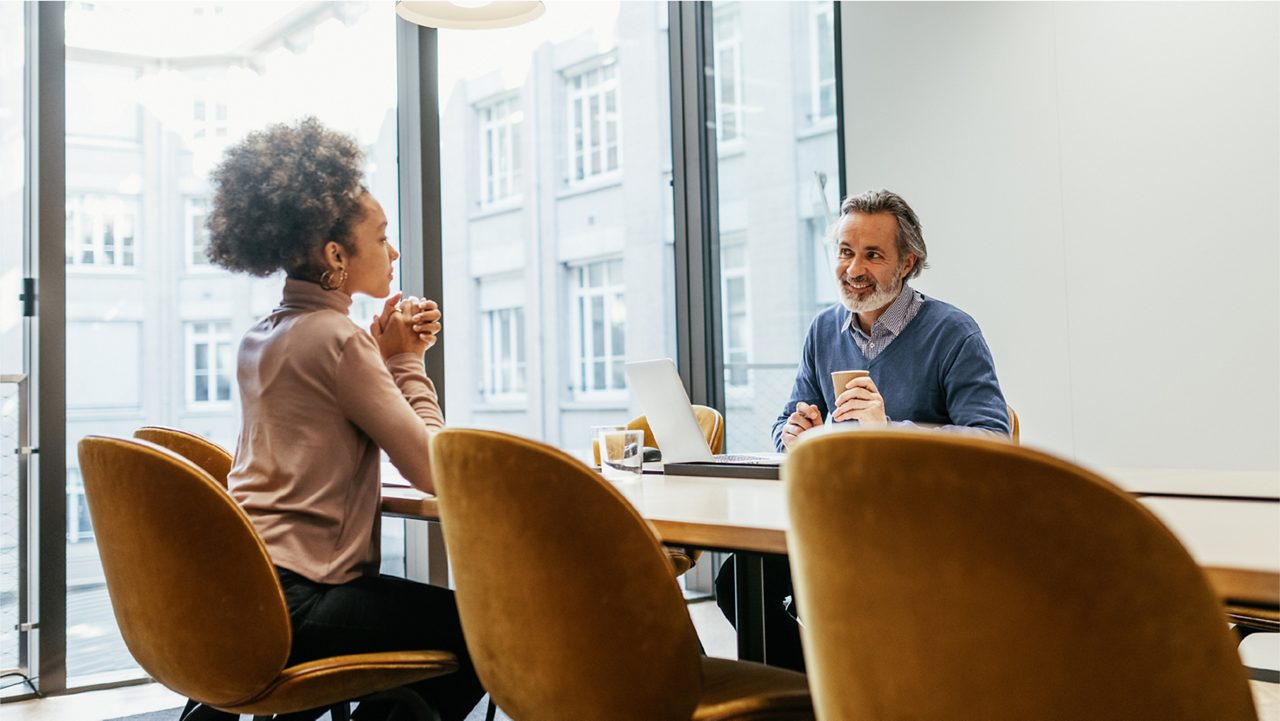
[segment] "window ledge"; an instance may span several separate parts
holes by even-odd
[[[811,124],[797,131],[796,135],[797,139],[807,139],[834,132],[838,129],[835,117],[830,117]]]
[[[569,185],[557,192],[556,198],[560,199],[588,193],[612,187],[622,185],[622,175],[620,170],[597,176]]]
[[[527,398],[523,396],[511,396],[498,399],[488,400],[481,398],[474,409],[474,412],[481,413],[505,413],[528,412]]]
[[[626,411],[628,406],[626,394],[615,397],[585,398],[563,401],[558,405],[561,411],[590,411],[611,410]]]
[[[740,136],[732,140],[723,142],[717,142],[716,153],[718,159],[731,158],[745,154],[746,146],[744,139]]]
[[[185,414],[190,415],[224,415],[229,411],[235,410],[233,404],[229,400],[224,402],[213,402],[196,404],[189,402],[185,405],[184,410]]]
[[[473,221],[519,211],[523,209],[523,199],[519,196],[506,199],[487,205],[481,205],[469,215],[468,220]]]

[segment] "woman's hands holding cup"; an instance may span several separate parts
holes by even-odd
[[[383,357],[388,358],[401,353],[423,354],[435,344],[442,327],[442,314],[435,301],[410,297],[402,300],[402,294],[398,293],[388,298],[381,313],[373,318],[370,327],[370,332],[377,343]]]

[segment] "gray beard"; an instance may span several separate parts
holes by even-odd
[[[869,295],[862,299],[858,299],[847,294],[842,284],[838,286],[841,302],[848,311],[855,313],[860,313],[878,310],[892,302],[900,293],[902,288],[902,281],[900,280],[891,287],[887,288],[877,285],[875,290]]]

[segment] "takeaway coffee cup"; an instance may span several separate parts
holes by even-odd
[[[863,370],[845,370],[832,372],[832,377],[833,385],[836,397],[846,390],[846,385],[855,378],[864,377],[869,377],[869,371]]]

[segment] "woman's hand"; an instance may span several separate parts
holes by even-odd
[[[426,349],[433,347],[442,328],[442,314],[436,302],[431,300],[411,298],[403,304],[402,312],[408,314],[412,329],[426,344]]]
[[[388,298],[381,313],[371,320],[370,332],[377,344],[384,360],[402,353],[414,353],[421,356],[425,351],[427,346],[424,340],[407,324],[405,315],[401,310],[401,293],[397,293]]]

